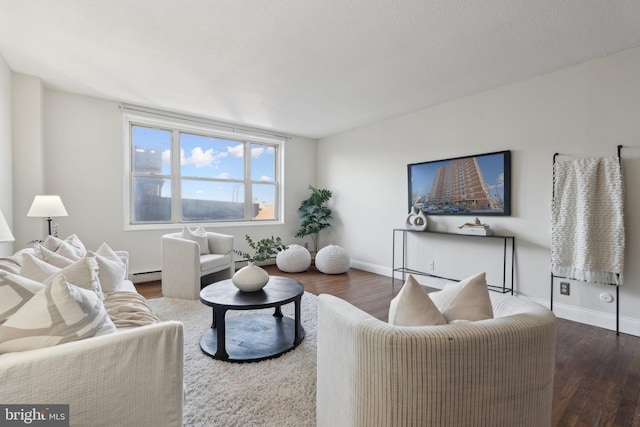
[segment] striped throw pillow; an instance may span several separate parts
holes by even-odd
[[[21,276],[3,271],[0,271],[0,324],[7,320],[8,317],[14,313],[35,295],[39,291],[46,287],[44,284],[32,280]]]

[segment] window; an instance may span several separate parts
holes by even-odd
[[[159,224],[279,221],[282,195],[279,173],[284,139],[250,132],[224,128],[219,125],[176,119],[171,120],[151,115],[127,114],[125,108],[125,120],[127,132],[128,173],[128,196],[127,223],[132,227],[144,225]]]

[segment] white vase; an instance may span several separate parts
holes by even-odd
[[[413,206],[410,212],[405,221],[405,226],[410,229],[420,231],[425,231],[428,226],[428,222],[427,218],[422,209],[415,206]]]
[[[254,262],[249,261],[247,266],[244,267],[237,271],[232,277],[233,284],[240,290],[246,292],[255,292],[261,290],[267,283],[269,279],[268,273],[263,269],[255,265]]]

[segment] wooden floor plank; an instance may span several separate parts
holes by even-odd
[[[611,331],[558,318],[552,427],[581,426],[589,427],[612,426],[627,426],[640,427],[640,338],[622,334],[618,336]],[[401,280],[395,280],[393,286],[390,278],[351,268],[346,274],[334,275],[324,275],[312,267],[308,272],[291,274],[281,272],[274,266],[269,266],[265,269],[271,274],[291,277],[300,281],[308,292],[315,294],[326,293],[338,296],[377,318],[386,321],[390,302],[400,289],[402,284]],[[160,281],[136,285],[139,292],[148,299],[162,297]]]

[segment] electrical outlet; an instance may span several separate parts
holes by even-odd
[[[570,295],[570,283],[568,282],[561,282],[560,285],[560,294],[563,295]]]
[[[434,262],[433,260],[428,260],[427,262],[427,266],[428,270],[433,270],[435,269]]]

